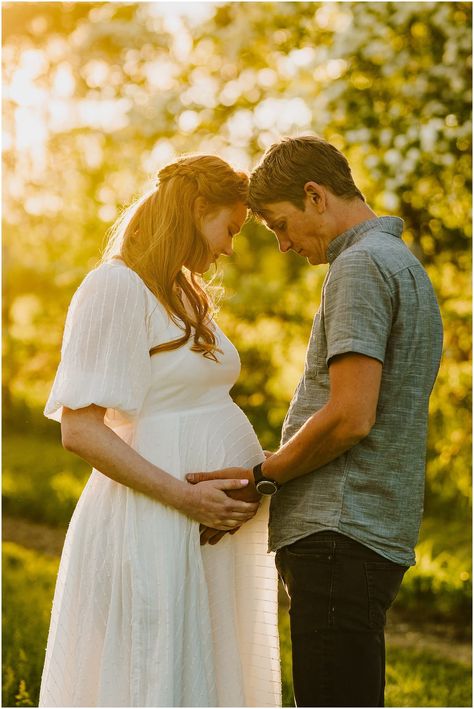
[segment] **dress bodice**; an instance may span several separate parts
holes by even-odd
[[[63,405],[76,409],[94,404],[107,408],[105,421],[113,428],[140,418],[170,412],[187,412],[198,408],[230,402],[229,392],[240,373],[240,360],[236,349],[217,325],[213,323],[218,343],[217,362],[191,350],[192,338],[180,348],[149,355],[153,347],[182,337],[183,331],[169,316],[164,307],[136,273],[119,260],[104,263],[88,274],[73,297],[67,316],[60,364],[45,411],[46,416],[60,420]]]
[[[139,416],[145,416],[156,413],[187,411],[191,409],[222,403],[229,399],[229,392],[237,379],[240,371],[240,360],[236,349],[220,329],[216,326],[216,336],[221,353],[217,353],[217,362],[191,350],[192,340],[178,349],[156,353],[151,358],[151,384]],[[168,326],[168,335],[166,339],[174,339],[183,333],[174,323],[170,322]]]

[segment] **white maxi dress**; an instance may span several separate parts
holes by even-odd
[[[216,546],[200,546],[198,522],[93,470],[70,521],[58,573],[40,693],[40,706],[60,707],[86,706],[145,707],[281,706],[279,646],[277,628],[277,578],[272,554],[266,554],[268,505],[262,504],[257,515],[234,535],[227,534]],[[107,408],[105,423],[144,457],[180,480],[191,471],[210,471],[230,466],[250,467],[263,460],[263,453],[249,420],[228,394],[240,371],[238,352],[218,327],[216,332],[222,352],[217,363],[191,351],[189,345],[150,357],[149,348],[183,334],[136,273],[118,260],[102,264],[87,276],[72,299],[66,323],[60,364],[44,414],[59,421],[62,405],[74,409],[94,404]]]

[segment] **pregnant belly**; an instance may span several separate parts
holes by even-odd
[[[210,471],[227,467],[252,467],[264,458],[263,452],[253,428],[243,412],[234,402],[199,408],[181,412],[158,412],[137,421],[133,445],[140,454],[165,471],[181,479],[189,472]]]

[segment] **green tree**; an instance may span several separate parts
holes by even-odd
[[[469,3],[315,3],[311,2],[198,4],[185,16],[168,3],[104,3],[4,3],[3,8],[4,54],[4,298],[5,348],[4,391],[12,418],[22,399],[35,408],[45,399],[58,359],[62,328],[68,301],[86,271],[96,264],[106,231],[123,204],[152,183],[155,171],[176,153],[196,150],[217,152],[240,166],[250,167],[266,147],[281,134],[314,130],[348,154],[357,182],[377,212],[399,214],[406,222],[405,240],[429,269],[440,300],[446,331],[443,365],[433,397],[429,451],[429,504],[467,504],[469,492],[470,350],[471,11]],[[219,317],[242,354],[243,371],[234,395],[251,417],[264,445],[277,446],[280,424],[303,364],[304,352],[325,269],[308,267],[295,256],[280,257],[266,229],[250,222],[238,242],[236,258],[223,269],[227,295]]]

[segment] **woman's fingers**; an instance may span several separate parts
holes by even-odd
[[[246,502],[230,498],[226,493],[226,489],[234,489],[242,484],[238,479],[230,480],[210,480],[194,486],[190,486],[187,495],[189,515],[206,526],[222,531],[226,531],[239,526],[253,517],[258,509],[258,502]]]

